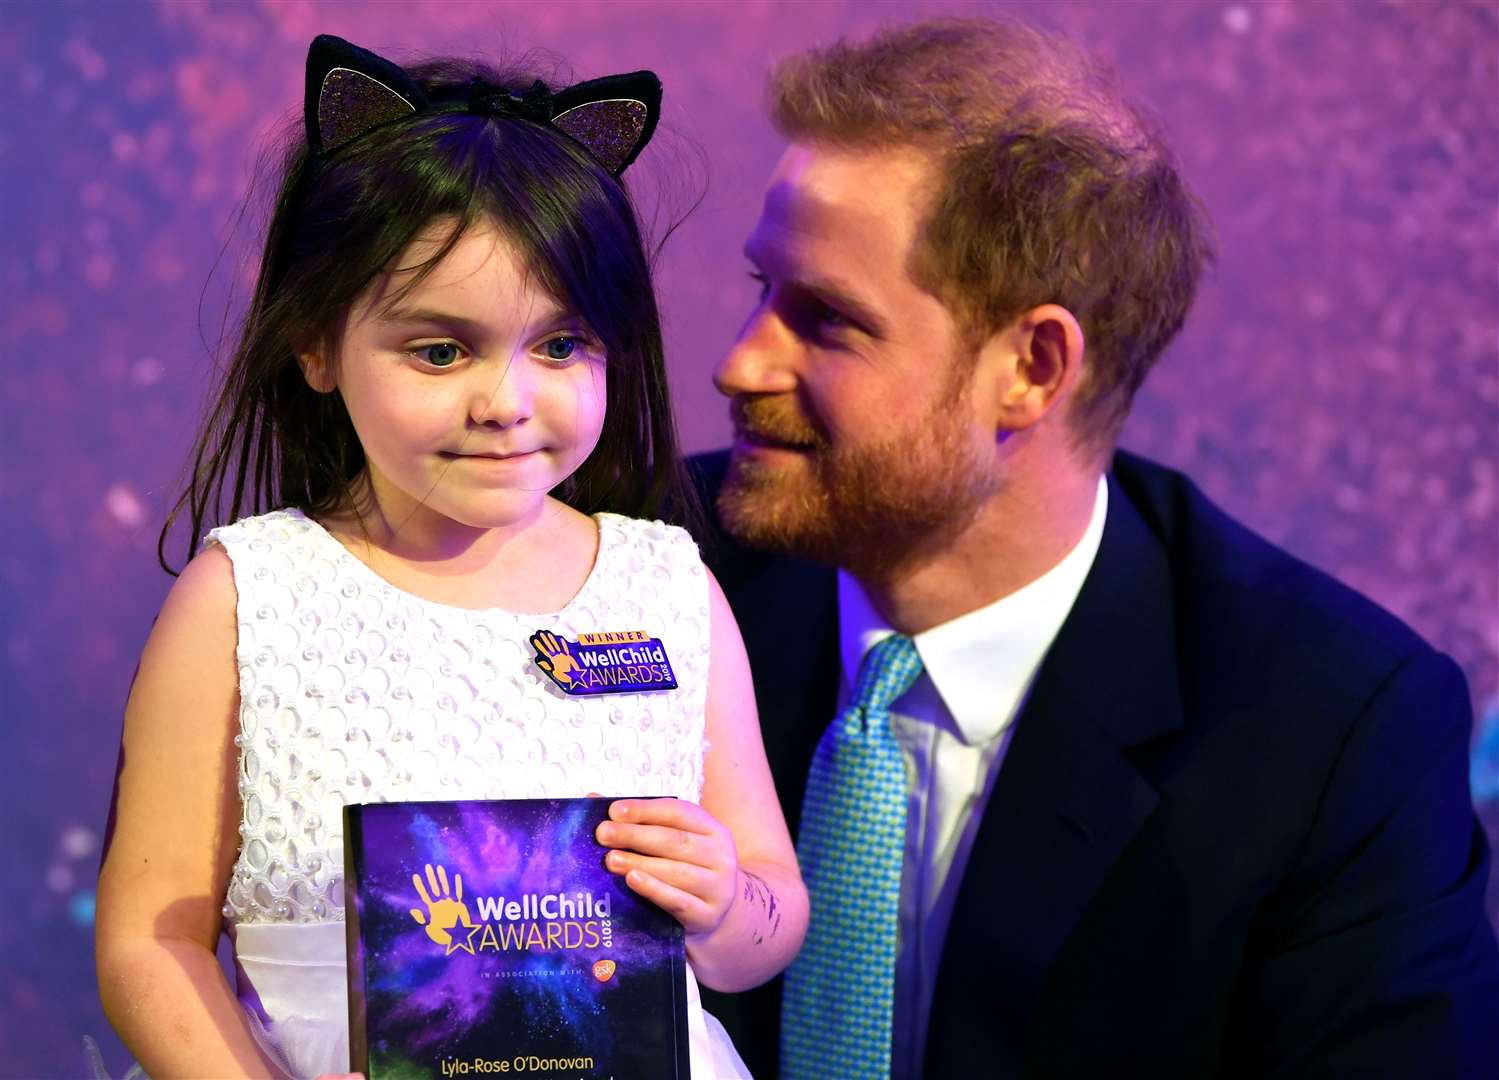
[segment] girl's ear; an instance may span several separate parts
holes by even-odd
[[[336,375],[323,352],[304,351],[297,354],[297,360],[307,383],[316,392],[325,394],[333,391],[337,386]]]

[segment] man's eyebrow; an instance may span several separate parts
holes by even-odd
[[[795,279],[791,284],[796,288],[807,292],[853,321],[875,337],[885,337],[886,328],[884,320],[871,307],[852,295],[837,282],[809,279]]]
[[[854,295],[848,287],[837,281],[830,279],[791,275],[779,279],[780,284],[794,291],[807,294],[828,306],[836,309],[849,319],[863,327],[871,336],[884,337],[887,332],[886,321],[875,309]],[[758,275],[766,273],[762,264],[755,256],[752,243],[747,241],[742,253]]]

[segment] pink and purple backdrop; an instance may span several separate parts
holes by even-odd
[[[0,572],[7,600],[0,610],[0,807],[6,864],[0,880],[0,1075],[65,1076],[81,1073],[80,1036],[98,1036],[115,1073],[126,1060],[97,1007],[91,956],[92,888],[124,700],[137,654],[168,584],[151,551],[212,371],[207,347],[249,266],[258,209],[235,219],[266,135],[297,113],[306,43],[316,32],[334,32],[390,54],[548,50],[566,58],[577,77],[650,66],[666,84],[665,135],[633,172],[646,206],[683,207],[707,176],[707,197],[667,246],[659,273],[681,429],[691,450],[720,444],[728,426],[708,378],[754,296],[738,252],[779,144],[758,111],[762,72],[775,55],[908,14],[1004,10],[1065,30],[1115,63],[1129,86],[1159,111],[1220,230],[1223,255],[1188,326],[1140,397],[1125,443],[1187,470],[1233,514],[1388,606],[1463,664],[1479,711],[1474,774],[1482,815],[1499,835],[1499,97],[1499,7],[1492,3],[1015,3],[578,3],[7,3],[0,6],[0,340],[7,374],[0,388]]]

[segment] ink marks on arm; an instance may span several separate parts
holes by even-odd
[[[743,899],[759,908],[764,914],[764,923],[752,929],[752,943],[759,946],[769,937],[774,937],[779,928],[781,921],[780,905],[773,890],[762,878],[748,870],[742,870],[743,888]]]

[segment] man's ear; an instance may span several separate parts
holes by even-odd
[[[333,391],[337,386],[336,373],[327,359],[325,350],[318,350],[305,350],[297,352],[297,361],[307,383],[315,392],[327,394]]]
[[[995,376],[997,427],[1011,431],[1029,428],[1070,398],[1080,381],[1085,348],[1084,334],[1076,318],[1065,307],[1048,303],[1026,311],[996,333],[985,343],[981,359]]]

